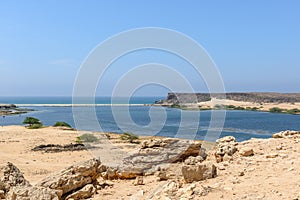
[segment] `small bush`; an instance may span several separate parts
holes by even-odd
[[[169,107],[174,108],[180,108],[182,107],[178,104],[173,104]]]
[[[132,133],[125,133],[120,136],[121,140],[125,140],[130,142],[131,143],[139,143],[136,141],[134,141],[139,139],[139,137]]]
[[[29,124],[27,125],[36,124],[41,124],[41,121],[39,119],[32,117],[26,117],[24,121],[23,120],[23,124]]]
[[[226,109],[230,110],[234,110],[236,107],[233,105],[229,105],[225,107],[227,108]]]
[[[88,143],[97,142],[98,140],[99,139],[92,134],[90,134],[86,133],[88,134],[84,134],[76,138],[76,143],[86,143],[84,142]]]
[[[65,122],[57,122],[52,126],[56,127],[60,127],[59,126],[72,128],[71,125]]]
[[[23,124],[29,125],[28,126],[28,128],[31,129],[35,129],[42,128],[43,126],[42,122],[38,119],[33,117],[26,117],[24,121],[23,120]]]
[[[220,110],[225,109],[225,106],[223,105],[218,104],[214,106],[215,111],[216,110]]]
[[[269,111],[273,113],[282,113],[283,111],[283,109],[276,107],[272,107],[274,108],[270,108]]]
[[[240,106],[239,106],[234,109],[238,110],[245,110],[245,108]]]
[[[296,114],[300,113],[300,110],[296,108],[294,109],[287,110],[287,113],[290,114]]]
[[[28,126],[28,129],[38,129],[43,127],[42,123],[38,124],[32,124]]]

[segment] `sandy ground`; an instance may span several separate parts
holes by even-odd
[[[0,128],[0,153],[1,161],[0,166],[6,164],[6,162],[11,162],[17,166],[24,174],[27,179],[32,183],[34,183],[52,172],[58,171],[72,164],[91,158],[91,155],[86,151],[78,151],[70,152],[52,153],[34,152],[30,150],[38,145],[45,144],[66,144],[73,143],[78,135],[76,131],[61,130],[57,128],[27,129],[21,126],[4,126]]]
[[[255,139],[243,142],[238,144],[238,149],[248,147],[253,149],[256,155],[249,157],[243,157],[237,154],[232,161],[228,161],[216,164],[218,168],[218,175],[216,178],[194,183],[196,189],[209,188],[209,192],[203,196],[195,196],[191,199],[295,199],[300,198],[300,137],[296,138],[282,139]],[[93,157],[88,151],[83,151],[52,153],[33,152],[31,149],[36,146],[42,144],[65,144],[74,143],[75,139],[79,134],[75,131],[64,130],[51,127],[34,130],[30,130],[20,126],[6,126],[0,128],[0,153],[1,161],[0,166],[2,166],[7,162],[12,162],[22,171],[27,179],[33,184],[52,173],[76,163]],[[99,191],[93,199],[105,200],[120,199],[147,199],[154,193],[165,185],[175,180],[184,183],[181,176],[181,163],[171,164],[168,174],[174,176],[170,180],[158,182],[156,176],[144,176],[144,185],[134,186],[133,184],[134,180],[120,180],[108,181],[112,186]],[[139,146],[136,144],[130,144],[120,141],[119,135],[113,134],[108,134],[114,145],[107,146],[108,149],[103,148],[105,152],[115,149],[119,152],[119,148],[129,151]],[[214,161],[214,154],[210,151],[208,159]],[[183,187],[188,187],[192,184],[183,184]],[[111,153],[104,159],[109,159]],[[148,138],[143,136],[142,140]]]
[[[237,107],[240,106],[245,108],[250,107],[252,108],[255,107],[259,108],[259,110],[264,111],[269,111],[270,108],[278,107],[282,109],[300,109],[300,104],[299,102],[295,103],[262,103],[244,102],[240,101],[228,100],[214,99],[214,98],[210,101],[198,103],[193,105],[194,104],[188,105],[191,107],[196,107],[200,106],[203,108],[212,108],[216,105],[232,105]]]

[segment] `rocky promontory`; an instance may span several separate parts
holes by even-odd
[[[205,93],[169,93],[166,99],[156,101],[154,105],[185,109],[192,110],[218,110],[222,109],[231,110],[242,110],[259,111],[263,111],[279,113],[296,114],[300,114],[300,93],[263,93],[253,92],[251,93],[211,93],[213,94]]]
[[[207,93],[168,93],[167,98],[164,100],[160,100],[155,103],[160,104],[179,104],[194,103],[198,103],[202,102],[209,101],[213,98],[218,99],[225,99],[229,100],[245,102],[262,103],[291,103],[300,102],[300,94],[298,93],[277,93],[252,92],[248,93],[211,93],[213,94]]]
[[[0,104],[0,116],[11,115],[22,114],[26,113],[30,111],[34,111],[32,109],[22,108],[20,108],[13,104]]]

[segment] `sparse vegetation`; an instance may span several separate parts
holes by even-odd
[[[300,110],[296,108],[294,109],[287,110],[287,113],[290,114],[296,114],[300,113]]]
[[[229,105],[225,107],[227,108],[226,109],[230,110],[234,110],[236,107],[233,105]]]
[[[283,111],[283,109],[276,107],[272,107],[274,108],[270,108],[269,111],[273,113],[282,113]]]
[[[90,143],[97,142],[98,140],[98,138],[92,134],[87,133],[85,134],[84,134],[80,136],[79,135],[76,139],[76,143]]]
[[[71,125],[65,122],[59,122],[61,121],[57,122],[52,126],[56,127],[60,127],[59,126],[63,127],[67,127],[72,128]]]
[[[33,117],[26,117],[24,121],[23,120],[23,124],[26,124],[27,125],[29,129],[35,129],[42,128],[43,126],[42,122],[38,119]]]
[[[226,106],[218,104],[217,103],[214,107],[215,110],[219,110],[226,109]]]
[[[41,124],[33,124],[29,126],[28,125],[28,129],[38,129],[43,127],[43,125]]]
[[[131,143],[139,143],[139,141],[135,141],[139,139],[140,138],[136,135],[132,133],[125,133],[121,135],[120,138],[121,140],[125,140]]]

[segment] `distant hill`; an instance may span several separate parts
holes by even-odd
[[[253,92],[249,93],[226,93],[225,95],[227,100],[232,100],[245,102],[262,103],[291,103],[300,102],[300,93],[278,93],[258,92]],[[189,103],[193,103],[209,101],[212,99],[210,98],[224,99],[224,94],[216,93],[211,94],[207,93],[168,93],[168,95],[166,99],[155,102],[155,103],[160,104],[170,104]]]

